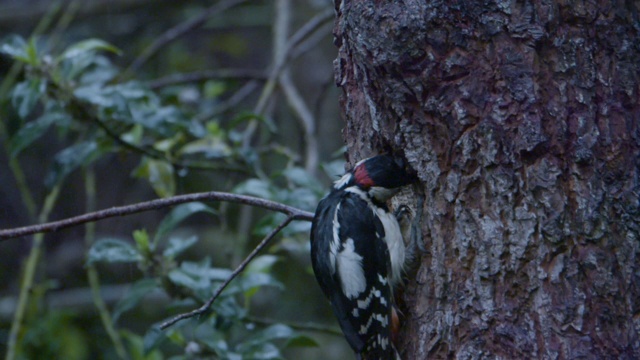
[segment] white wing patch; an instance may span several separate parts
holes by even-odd
[[[332,240],[330,243],[330,247],[329,251],[330,251],[329,257],[331,270],[331,275],[335,274],[336,270],[336,258],[338,254],[338,250],[340,242],[339,232],[340,228],[340,224],[338,220],[338,213],[340,209],[340,203],[338,203],[335,210],[332,224],[333,236]]]
[[[353,239],[348,238],[344,244],[344,248],[336,255],[336,265],[343,292],[347,298],[352,299],[356,297],[366,289],[366,281],[363,267],[362,266],[362,256],[355,252],[355,247]]]
[[[383,225],[385,232],[385,239],[389,252],[391,264],[391,274],[389,274],[392,286],[394,286],[402,282],[402,275],[405,259],[405,247],[400,227],[395,217],[390,213],[381,208],[375,207],[374,209]]]
[[[350,187],[344,190],[359,195],[362,199],[366,201],[369,207],[379,218],[383,226],[385,233],[384,241],[387,245],[389,251],[391,266],[391,274],[389,274],[391,285],[398,285],[402,280],[402,273],[405,260],[405,247],[400,227],[395,217],[390,213],[379,207],[374,205],[371,200],[364,191],[356,187]]]

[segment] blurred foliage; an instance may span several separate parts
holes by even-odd
[[[98,179],[98,201],[110,196],[106,189],[124,172],[136,185],[142,181],[159,197],[206,189],[251,195],[313,211],[329,181],[342,171],[342,160],[322,164],[326,174],[316,175],[302,164],[300,127],[291,127],[291,115],[282,115],[286,106],[273,108],[267,113],[256,113],[230,101],[245,86],[236,78],[217,77],[158,86],[144,80],[145,73],[128,74],[120,64],[136,44],[150,43],[150,32],[129,41],[127,49],[98,38],[83,39],[64,34],[60,25],[53,34],[26,37],[11,34],[0,41],[0,66],[9,63],[0,91],[0,140],[26,209],[46,195],[67,188],[58,201],[60,207],[83,200],[96,201],[87,186],[77,185],[83,171],[115,163],[119,166],[102,172],[110,176]],[[48,307],[50,292],[85,283],[66,284],[64,278],[49,277],[45,263],[50,252],[40,259],[39,272],[29,296],[25,318],[19,329],[16,359],[55,359],[123,358],[136,359],[281,359],[293,349],[318,346],[314,331],[295,324],[297,315],[277,319],[287,309],[272,311],[274,306],[284,308],[286,292],[294,292],[293,298],[307,296],[290,287],[291,281],[310,281],[308,258],[308,223],[293,222],[283,230],[268,252],[255,258],[240,276],[232,281],[206,314],[177,323],[163,332],[156,325],[174,314],[199,308],[230,275],[234,267],[256,242],[284,219],[283,215],[256,210],[248,212],[227,204],[190,203],[177,206],[156,221],[141,227],[139,222],[129,222],[130,232],[86,229],[91,239],[80,268],[89,272],[97,269],[108,283],[129,285],[128,289],[108,311],[95,304],[103,319],[85,315],[78,309]],[[191,71],[209,65],[202,56],[194,56],[189,42],[178,42],[152,64],[159,69]],[[220,43],[214,50],[206,46],[196,51],[234,59],[254,56],[256,50],[243,40],[240,33],[229,32],[217,38]],[[268,2],[255,5],[260,16],[239,20],[248,27],[268,24],[270,7]],[[186,19],[199,13],[200,6],[186,6],[181,14]],[[10,343],[9,331],[0,330],[0,349]],[[73,273],[74,262],[64,257],[64,273]],[[0,288],[0,295],[16,291],[17,274],[12,287]],[[215,29],[219,24],[208,22],[204,29]],[[321,324],[329,309],[319,311]],[[325,158],[335,147],[322,149]],[[64,234],[54,235],[61,240],[70,241]],[[334,138],[324,146],[341,143]],[[26,216],[35,222],[35,212]],[[154,197],[146,193],[134,198]],[[125,354],[117,346],[121,339]]]
[[[163,358],[157,350],[160,345],[169,343],[188,352],[183,356],[174,356],[173,359],[186,359],[193,355],[214,355],[220,358],[231,359],[282,359],[280,347],[292,345],[301,346],[316,346],[315,341],[283,324],[276,324],[256,332],[248,319],[251,298],[263,287],[273,287],[282,290],[284,286],[271,275],[271,268],[279,259],[274,255],[263,255],[254,259],[241,276],[234,281],[213,304],[208,314],[164,332],[152,326],[140,341],[133,332],[127,335],[143,358]],[[136,264],[145,277],[136,282],[114,308],[113,315],[114,324],[125,313],[134,309],[144,301],[145,295],[158,290],[166,292],[175,302],[168,307],[187,309],[198,307],[209,299],[212,289],[216,289],[231,276],[231,269],[214,267],[210,258],[206,257],[197,262],[175,260],[177,256],[197,243],[197,236],[179,236],[170,232],[189,216],[198,212],[215,213],[212,209],[201,203],[189,203],[174,208],[161,223],[152,240],[144,229],[133,233],[135,244],[119,239],[100,239],[88,250],[87,263],[100,262],[112,263],[123,262]],[[197,335],[187,343],[183,333],[187,329]],[[240,337],[241,341],[234,341],[233,337]]]

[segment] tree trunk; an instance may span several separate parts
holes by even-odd
[[[418,272],[405,291],[406,308],[400,347],[404,359],[447,358],[640,359],[640,216],[639,205],[640,183],[640,5],[638,1],[540,0],[499,1],[337,0],[336,43],[340,51],[335,63],[336,82],[344,91],[341,102],[346,119],[345,137],[350,162],[384,151],[401,152],[417,172],[425,197],[422,231],[428,252],[422,256]]]

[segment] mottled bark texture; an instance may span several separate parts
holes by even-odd
[[[525,359],[640,359],[640,216],[639,205],[640,183],[640,25],[638,1],[580,1],[520,0],[516,1],[338,0],[335,33],[339,54],[335,64],[336,83],[344,90],[341,102],[346,118],[345,136],[350,162],[383,151],[401,151],[417,172],[426,197],[422,229],[428,252],[422,257],[420,267],[404,295],[407,307],[400,347],[405,359]]]

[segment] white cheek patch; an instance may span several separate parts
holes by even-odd
[[[364,291],[366,286],[366,281],[363,267],[362,266],[362,256],[355,252],[354,239],[348,238],[344,245],[343,250],[338,253],[336,257],[336,264],[338,273],[341,283],[343,292],[347,298],[352,299],[358,297],[358,295]]]
[[[391,189],[380,187],[374,186],[369,189],[369,191],[370,195],[374,198],[380,201],[385,201],[389,199],[399,192],[401,188],[397,188]]]

